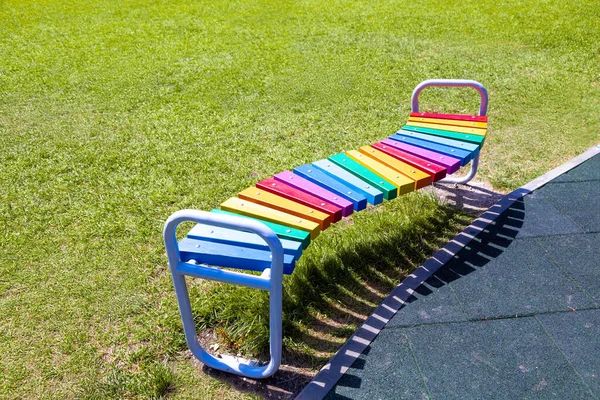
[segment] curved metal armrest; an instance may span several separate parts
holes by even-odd
[[[421,91],[430,86],[445,87],[471,87],[478,91],[481,97],[481,101],[479,111],[479,116],[485,116],[487,112],[488,102],[488,94],[486,88],[480,83],[473,80],[451,79],[430,79],[422,82],[414,89],[411,100],[412,112],[419,112],[419,105],[418,98]]]
[[[187,344],[196,358],[209,367],[252,378],[267,378],[278,370],[281,361],[282,345],[282,287],[284,256],[283,248],[280,240],[272,230],[257,220],[187,209],[176,212],[169,217],[164,228],[163,235],[184,329]],[[227,356],[215,357],[204,350],[198,341],[195,325],[185,279],[186,275],[204,279],[215,280],[270,291],[270,349],[271,359],[266,365],[237,357]],[[260,276],[219,269],[201,265],[181,261],[176,234],[177,225],[187,221],[255,233],[265,240],[271,251],[271,266]]]
[[[166,220],[163,236],[170,265],[172,269],[178,265],[180,261],[176,236],[176,228],[183,222],[193,222],[225,228],[250,232],[259,235],[268,245],[272,253],[271,268],[270,276],[276,279],[283,276],[283,263],[284,257],[283,248],[280,240],[274,232],[270,228],[256,220],[245,218],[219,214],[196,210],[186,209],[175,212]],[[246,274],[234,273],[236,275],[244,275]]]
[[[411,98],[412,112],[419,112],[419,103],[418,99],[421,92],[426,88],[431,86],[444,87],[469,87],[473,88],[479,92],[481,99],[479,110],[479,116],[486,116],[488,105],[488,94],[486,88],[479,82],[472,80],[450,79],[433,79],[421,82],[414,90]],[[479,162],[479,155],[477,155],[471,163],[470,169],[466,176],[455,178],[445,178],[439,182],[467,184],[475,175],[477,171]]]

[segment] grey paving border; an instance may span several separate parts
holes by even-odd
[[[521,188],[527,189],[532,191],[544,185],[550,181],[574,168],[575,167],[591,158],[600,152],[600,143],[576,157],[543,175],[526,184]]]
[[[599,144],[560,166],[537,178],[520,188],[506,195],[474,221],[443,248],[437,252],[421,266],[399,284],[392,291],[351,337],[297,396],[295,400],[312,400],[324,398],[353,363],[372,342],[389,321],[406,302],[413,292],[440,268],[448,262],[480,232],[484,229],[498,217],[516,201],[536,189],[600,153],[600,144]]]

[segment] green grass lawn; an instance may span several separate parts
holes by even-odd
[[[246,396],[202,371],[191,360],[186,348],[161,237],[163,223],[172,212],[184,208],[210,209],[262,177],[387,137],[407,119],[412,89],[422,80],[439,77],[477,79],[488,88],[490,96],[490,132],[483,151],[479,178],[502,190],[512,190],[600,142],[600,2],[503,1],[331,2],[314,1],[292,2],[91,1],[87,2],[0,0],[0,397],[11,398],[233,397]],[[467,217],[420,192],[371,210],[325,232],[300,261],[297,273],[285,282],[286,361],[304,368],[318,369],[390,287],[469,221]],[[266,310],[263,295],[243,290],[239,297],[227,287],[198,283],[191,289],[199,326],[218,333],[224,345],[252,355],[264,351]],[[422,105],[434,111],[476,112],[476,92],[432,90],[422,93]]]

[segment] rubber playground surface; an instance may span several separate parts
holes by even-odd
[[[382,304],[316,378],[300,393],[299,398],[357,399],[472,398],[600,398],[600,154],[597,146],[590,158],[567,172],[550,173],[505,197],[463,232],[463,236],[473,234],[468,242],[447,257],[439,268],[406,296],[395,312],[392,303]],[[355,343],[364,343],[363,347],[351,348]],[[481,221],[482,230],[474,230]]]

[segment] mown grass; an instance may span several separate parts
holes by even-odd
[[[414,193],[396,201],[376,208],[371,208],[354,216],[349,220],[333,226],[322,234],[305,253],[293,274],[284,278],[284,329],[288,343],[285,350],[288,360],[293,360],[294,364],[315,368],[325,360],[315,355],[320,352],[330,353],[339,347],[339,343],[328,344],[322,335],[326,334],[348,338],[346,324],[354,326],[360,322],[360,318],[335,306],[339,304],[357,314],[367,314],[383,299],[380,294],[371,301],[365,284],[377,286],[377,292],[388,293],[398,282],[398,278],[410,272],[444,242],[455,234],[456,229],[469,222],[469,217],[443,205],[431,194]],[[233,350],[245,354],[258,354],[268,349],[269,306],[267,293],[228,285],[200,285],[191,290],[191,296],[197,301],[192,305],[200,328],[219,328],[220,335]],[[323,327],[327,332],[309,332],[317,319],[329,321]],[[303,340],[310,340],[313,352],[305,355]],[[341,327],[335,322],[343,321]],[[301,337],[300,343],[293,342]]]
[[[0,0],[0,223],[0,396],[10,398],[61,397],[235,397],[228,385],[196,371],[184,354],[185,346],[160,235],[166,216],[181,208],[209,209],[264,176],[383,138],[398,128],[408,114],[410,92],[419,81],[437,76],[479,79],[489,89],[491,130],[482,157],[481,177],[503,191],[515,188],[599,142],[600,40],[598,2],[442,1],[398,2],[267,2],[95,1],[85,2]],[[424,194],[415,194],[353,218],[351,224],[332,228],[307,251],[295,275],[286,281],[286,356],[305,366],[317,366],[361,318],[345,311],[367,312],[387,286],[422,260],[465,222],[463,217]],[[261,352],[265,334],[240,346],[235,336],[251,330],[264,333],[264,301],[245,291],[238,306],[229,290],[216,285],[210,294],[193,289],[199,324],[223,330],[242,351]],[[437,111],[472,112],[477,108],[474,95],[433,90],[423,93],[423,104]],[[214,305],[229,305],[232,311],[215,316],[206,311]],[[330,323],[325,335],[316,320]],[[250,316],[234,322],[233,315]]]

